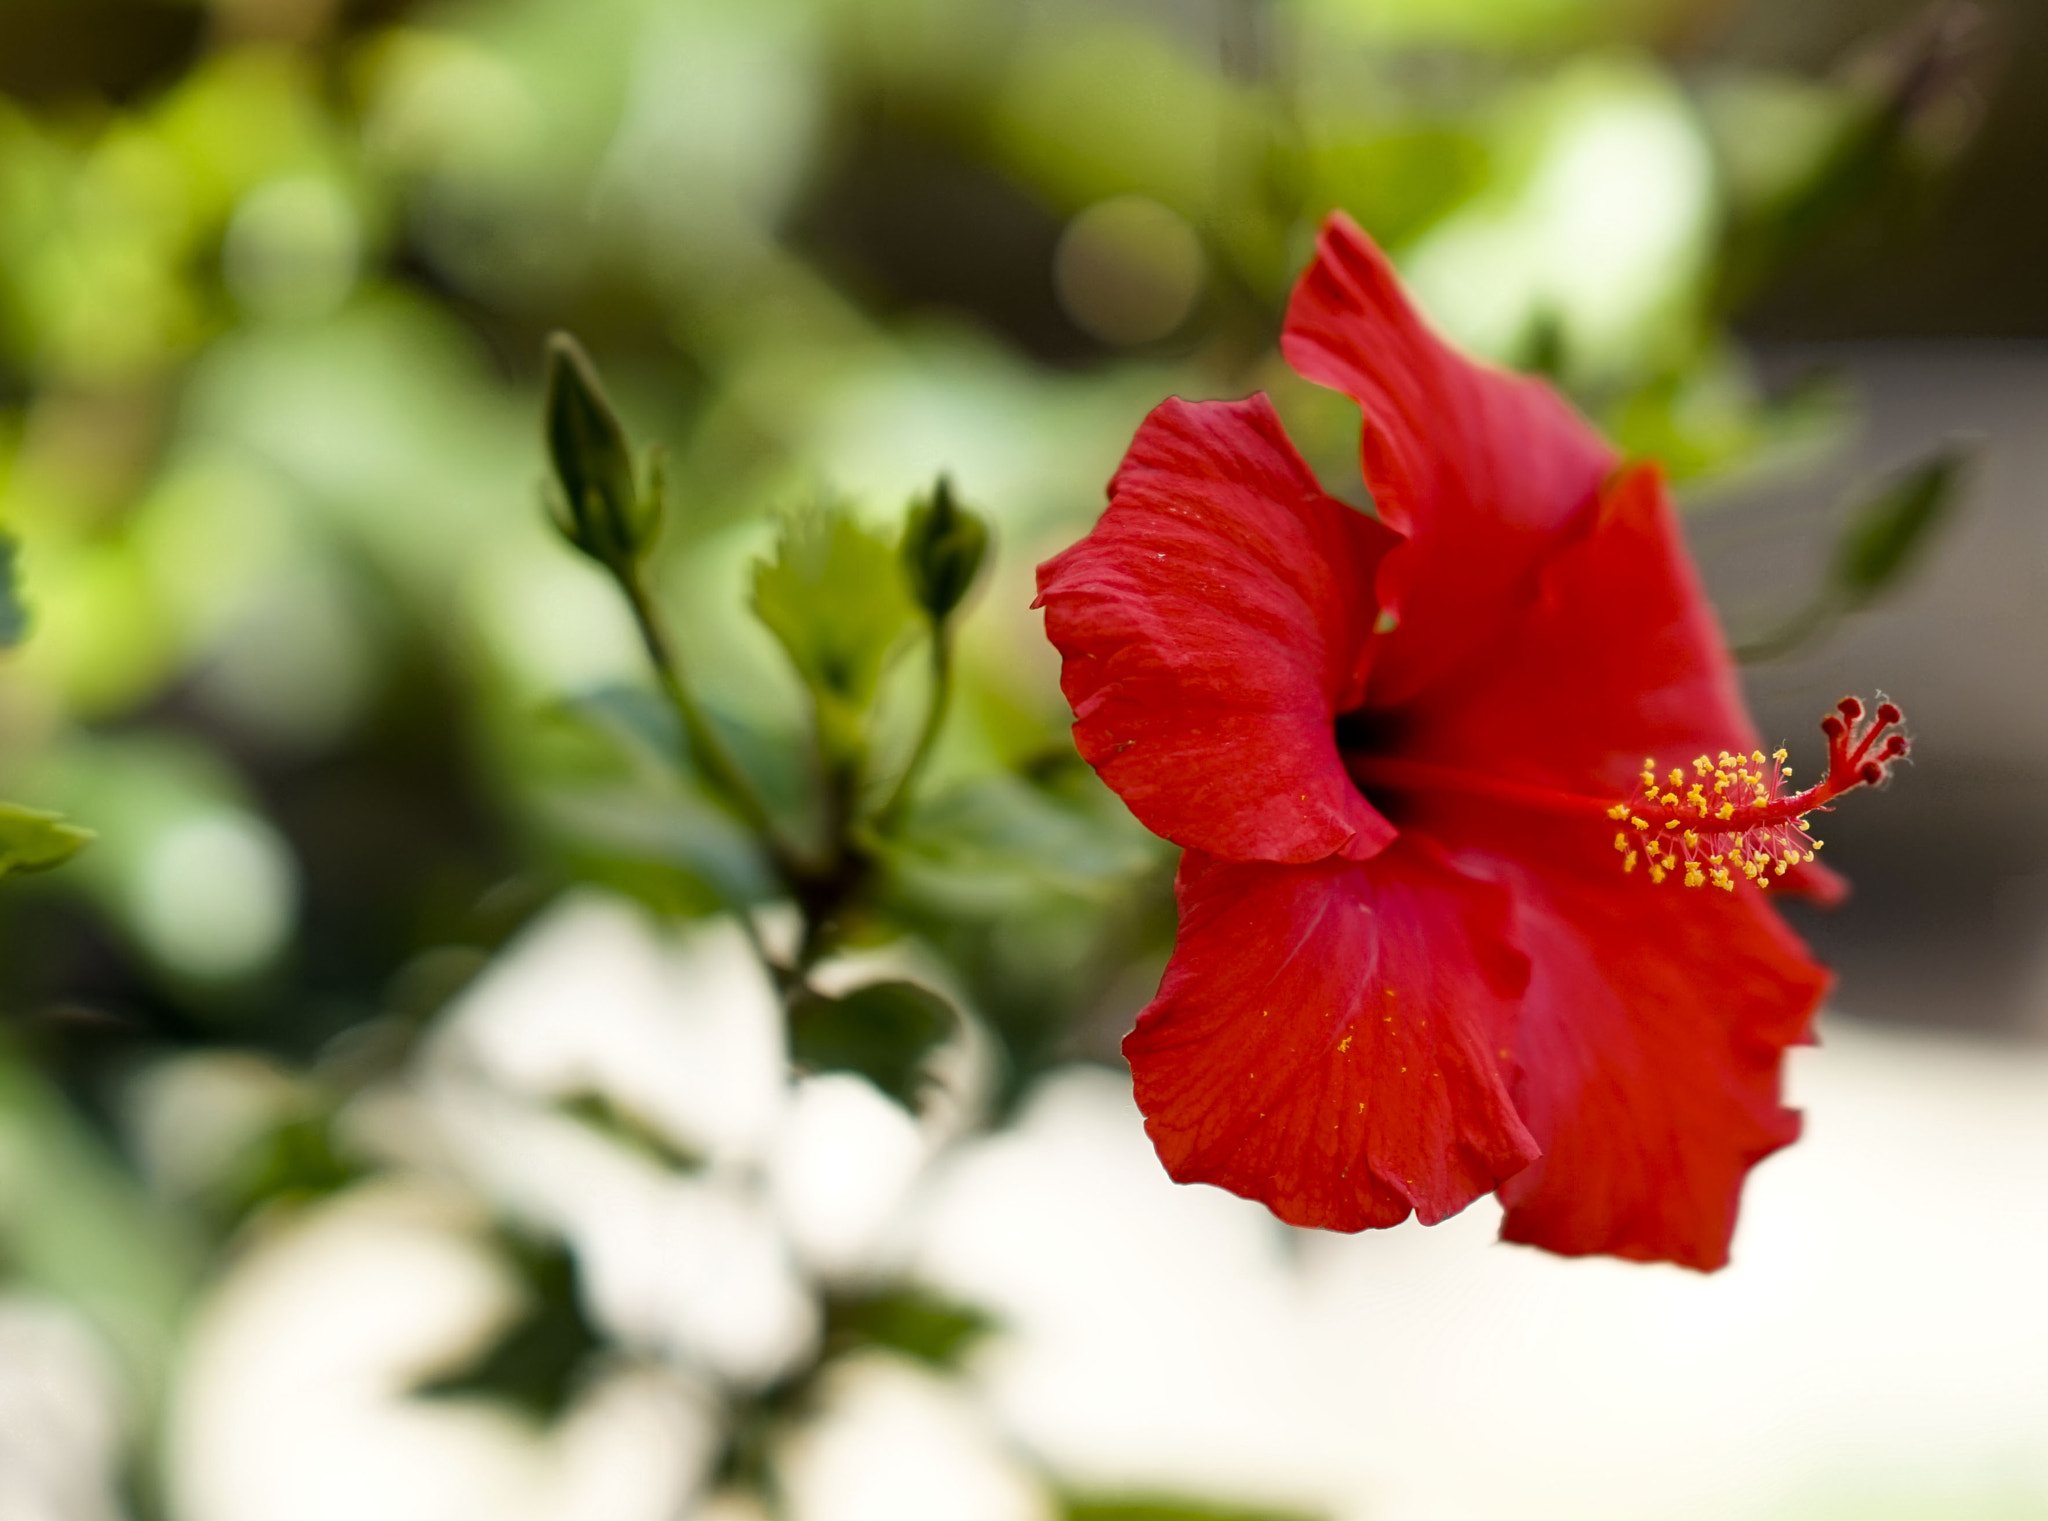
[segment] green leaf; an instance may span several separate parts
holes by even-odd
[[[0,649],[12,648],[19,645],[27,635],[29,624],[27,609],[21,597],[18,541],[11,535],[0,533]]]
[[[560,1111],[592,1128],[618,1144],[673,1172],[690,1173],[701,1171],[705,1159],[675,1141],[646,1118],[618,1105],[609,1096],[590,1090],[568,1096],[557,1105]]]
[[[791,1055],[799,1065],[813,1072],[856,1072],[903,1106],[914,1109],[923,1066],[928,1054],[954,1030],[956,1017],[949,1003],[930,990],[904,980],[870,984],[837,998],[809,992],[792,1007],[790,1022]]]
[[[1217,1504],[1200,1500],[1161,1496],[1118,1496],[1114,1497],[1069,1497],[1064,1507],[1064,1521],[1311,1521],[1303,1513]]]
[[[223,1203],[229,1218],[240,1220],[266,1204],[307,1202],[338,1192],[364,1176],[365,1169],[335,1145],[331,1114],[315,1113],[291,1117],[265,1135],[241,1172],[223,1189]]]
[[[1950,516],[1959,497],[1959,487],[1973,457],[1973,444],[1953,442],[1897,477],[1851,509],[1822,584],[1811,600],[1769,632],[1735,647],[1736,658],[1746,663],[1779,658],[1812,642],[1850,613],[1861,610],[1893,587],[1924,550],[1933,533]]]
[[[538,1243],[508,1234],[499,1241],[527,1292],[527,1306],[470,1364],[416,1386],[415,1393],[427,1398],[478,1398],[509,1405],[546,1423],[559,1418],[573,1398],[588,1360],[603,1347],[602,1339],[582,1311],[575,1259],[559,1242]]]
[[[860,721],[873,700],[880,678],[915,616],[892,546],[837,507],[807,510],[789,518],[772,560],[757,563],[754,580],[754,610],[782,645],[818,705],[822,740],[831,754],[845,754],[858,743]]]
[[[1015,775],[1001,773],[978,777],[945,789],[912,810],[890,862],[893,886],[920,902],[944,907],[952,917],[1013,912],[1049,894],[1106,902],[1121,897],[1133,880],[1157,866],[1163,850],[1091,776],[1079,800],[1064,799]]]
[[[1856,508],[1836,547],[1830,573],[1832,584],[1852,607],[1860,607],[1891,587],[1951,512],[1972,451],[1967,445],[1951,444],[1892,482]]]
[[[996,1328],[996,1321],[984,1311],[946,1299],[915,1287],[906,1287],[869,1296],[835,1301],[828,1306],[827,1338],[838,1352],[880,1346],[946,1372],[957,1368],[968,1349]]]
[[[899,551],[912,596],[934,623],[943,623],[966,597],[978,574],[988,549],[989,531],[981,518],[956,504],[949,478],[941,476],[930,496],[911,504]]]
[[[32,872],[50,869],[62,864],[96,837],[90,831],[64,822],[60,815],[9,803],[0,803],[0,877],[13,872]]]

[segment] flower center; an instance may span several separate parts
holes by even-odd
[[[1898,706],[1884,701],[1868,717],[1860,700],[1848,696],[1820,724],[1828,743],[1828,767],[1823,779],[1804,791],[1787,793],[1792,773],[1782,748],[1768,758],[1759,750],[1745,756],[1722,751],[1714,760],[1702,755],[1660,777],[1656,760],[1647,758],[1634,796],[1607,809],[1607,817],[1624,826],[1613,838],[1625,872],[1645,862],[1652,883],[1679,874],[1687,887],[1714,886],[1733,893],[1738,875],[1762,888],[1797,865],[1812,861],[1822,842],[1812,837],[1805,815],[1826,810],[1834,797],[1859,786],[1878,786],[1909,747]]]

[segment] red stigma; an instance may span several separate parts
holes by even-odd
[[[1806,815],[1828,809],[1835,796],[1859,786],[1878,786],[1888,778],[1891,764],[1909,753],[1909,739],[1897,729],[1904,716],[1895,703],[1881,702],[1867,721],[1864,703],[1850,695],[1819,723],[1829,747],[1825,777],[1805,791],[1789,794],[1783,789],[1791,774],[1783,748],[1767,759],[1763,752],[1695,757],[1690,771],[1676,766],[1661,778],[1654,759],[1646,759],[1636,795],[1608,810],[1609,818],[1626,825],[1613,840],[1627,872],[1645,860],[1653,883],[1682,872],[1685,886],[1714,886],[1733,892],[1737,875],[1762,886],[1813,859],[1822,842],[1810,836]]]

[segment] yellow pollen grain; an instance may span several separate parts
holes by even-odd
[[[1629,836],[1624,832],[1618,832],[1614,838],[1614,848],[1618,851],[1625,851],[1629,849]]]
[[[1633,849],[1626,853],[1624,864],[1624,873],[1632,872],[1638,861],[1638,854]]]
[[[1679,799],[1674,793],[1666,792],[1657,800],[1661,805],[1668,808],[1677,806]]]
[[[1684,784],[1684,772],[1679,768],[1674,767],[1669,773],[1670,783],[1674,787]]]
[[[1735,812],[1735,805],[1731,802],[1723,804],[1715,816],[1724,821],[1732,818]]]
[[[1751,758],[1751,762],[1756,765],[1760,766],[1765,763],[1766,758],[1764,754],[1761,750],[1753,751]]]
[[[1695,758],[1692,764],[1698,773],[1703,777],[1711,768],[1711,763],[1704,754]]]
[[[1665,876],[1665,871],[1660,867],[1654,864],[1649,868],[1649,876],[1653,883],[1661,884]]]
[[[1787,760],[1789,752],[1785,749],[1781,747],[1773,752],[1773,758],[1781,764]]]
[[[1348,1051],[1352,1042],[1352,1036],[1348,1034],[1340,1041],[1337,1049],[1340,1054]]]
[[[1618,821],[1627,817],[1629,812],[1627,804],[1617,804],[1607,810],[1607,818]]]
[[[1649,826],[1647,822],[1636,816],[1631,815],[1630,822],[1633,827],[1639,830],[1647,830]]]
[[[1700,838],[1694,831],[1689,829],[1684,832],[1682,837],[1688,849],[1697,848]]]

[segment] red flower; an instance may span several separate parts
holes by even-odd
[[[1852,698],[1830,725],[1830,776],[1792,799],[1759,749],[1725,649],[1654,468],[1628,467],[1547,386],[1466,360],[1424,327],[1369,238],[1337,216],[1295,293],[1281,343],[1295,369],[1354,398],[1365,411],[1363,462],[1377,520],[1324,494],[1265,400],[1162,404],[1139,429],[1094,531],[1038,572],[1081,753],[1149,828],[1182,846],[1179,940],[1160,989],[1124,1045],[1149,1131],[1171,1176],[1258,1198],[1287,1222],[1345,1230],[1446,1217],[1497,1190],[1507,1238],[1570,1254],[1605,1253],[1711,1269],[1725,1262],[1744,1174],[1800,1128],[1778,1097],[1782,1052],[1806,1034],[1828,980],[1757,887],[1838,898],[1841,885],[1812,862],[1800,815],[1884,771],[1905,748],[1889,703],[1865,726]]]

